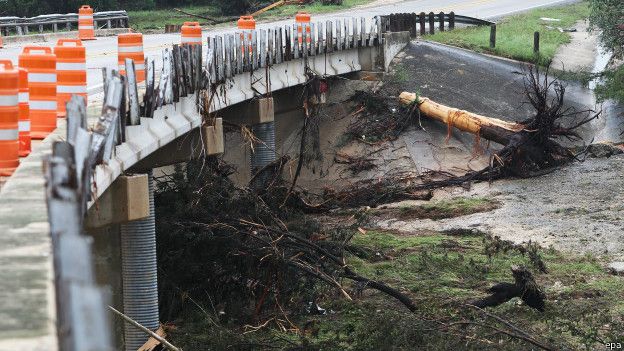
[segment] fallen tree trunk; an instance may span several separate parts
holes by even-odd
[[[439,121],[449,126],[449,133],[453,126],[462,131],[474,134],[503,145],[507,145],[514,134],[523,130],[525,125],[517,123],[509,122],[494,118],[487,117],[466,111],[442,105],[424,97],[419,97],[416,93],[402,92],[399,97],[400,101],[404,104],[409,105],[416,103],[420,112],[431,118]]]

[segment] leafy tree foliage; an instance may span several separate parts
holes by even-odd
[[[612,50],[617,57],[622,58],[624,54],[624,3],[620,0],[590,0],[590,22],[593,29],[600,30],[600,40],[604,46]]]
[[[590,22],[592,29],[600,31],[599,35],[602,45],[612,51],[615,58],[624,59],[624,3],[620,0],[590,0]],[[601,100],[612,98],[624,104],[624,65],[619,66],[605,71],[603,75],[603,82],[595,90],[597,97]]]

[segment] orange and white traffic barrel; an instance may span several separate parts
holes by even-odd
[[[56,56],[57,84],[57,112],[59,117],[65,117],[66,113],[66,103],[70,100],[72,95],[77,95],[83,97],[86,105],[87,99],[87,85],[86,62],[86,51],[80,39],[59,39],[54,50]]]
[[[296,15],[295,20],[296,18],[296,23],[298,39],[300,44],[303,42],[303,28],[306,28],[306,42],[311,43],[311,28],[310,24],[311,20],[311,16],[308,12],[300,11]]]
[[[118,69],[122,75],[126,75],[125,65],[125,61],[128,57],[134,61],[137,80],[139,83],[145,81],[145,59],[143,47],[143,37],[141,33],[124,33],[118,35]]]
[[[256,22],[253,17],[254,16],[241,16],[237,22],[237,25],[238,29],[243,31],[243,34],[241,34],[241,39],[244,43],[244,37],[248,32],[248,41],[251,42],[252,38],[252,31],[256,29]],[[244,47],[243,50],[244,52]]]
[[[79,39],[84,40],[95,40],[95,32],[93,14],[93,9],[88,5],[83,5],[79,10],[78,33]]]
[[[25,68],[28,72],[29,105],[30,109],[31,131],[31,138],[36,139],[43,139],[56,128],[57,108],[57,88],[56,57],[50,47],[28,46],[23,49],[23,53],[19,57],[19,66]]]
[[[25,157],[29,155],[31,151],[30,121],[29,95],[28,82],[28,71],[23,68],[19,68],[19,81],[18,86],[19,92],[18,97],[19,117],[18,121],[19,143],[19,157]]]
[[[181,44],[196,45],[202,45],[202,29],[199,22],[185,22],[181,28]]]
[[[18,90],[19,83],[18,70],[14,68],[11,60],[0,60],[0,176],[10,176],[19,165],[18,117],[19,119],[18,98]]]

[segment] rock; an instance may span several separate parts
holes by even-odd
[[[624,262],[612,262],[608,265],[608,269],[610,272],[611,273],[615,275],[624,275]]]
[[[600,158],[604,158],[624,153],[622,149],[615,145],[610,143],[596,143],[594,144],[590,144],[587,148],[587,153],[588,157]]]

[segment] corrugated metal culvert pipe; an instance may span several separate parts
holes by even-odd
[[[251,175],[252,177],[259,171],[271,163],[276,160],[275,145],[275,127],[274,122],[256,124],[252,125],[252,131],[256,137],[263,142],[254,143],[254,151],[251,155]],[[257,189],[266,183],[265,177],[257,177],[251,186]]]
[[[158,296],[157,275],[156,246],[154,194],[153,176],[151,170],[148,174],[150,216],[145,219],[130,222],[121,225],[121,241],[123,296],[124,313],[128,316],[142,325],[152,330],[156,330],[159,326]],[[125,351],[135,351],[145,343],[148,338],[145,333],[126,322],[124,331]]]

